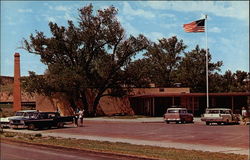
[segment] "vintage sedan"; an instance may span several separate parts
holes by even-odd
[[[218,125],[222,124],[239,123],[240,119],[236,114],[233,114],[232,110],[227,108],[208,108],[210,109],[206,109],[206,111],[203,115],[201,119],[202,121],[206,122],[206,125],[209,125],[213,123],[217,123]]]
[[[164,121],[167,123],[173,122],[178,123],[193,123],[193,114],[187,112],[189,111],[185,108],[168,108],[165,114],[164,115]]]
[[[11,119],[22,118],[28,118],[33,115],[33,114],[39,112],[35,110],[19,110],[21,111],[17,111],[14,116],[8,117],[6,117],[0,118],[0,124],[2,128],[5,128],[10,127],[10,121]]]

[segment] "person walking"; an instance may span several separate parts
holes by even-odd
[[[78,124],[79,114],[76,110],[74,113],[74,126],[77,127],[78,127]]]
[[[79,115],[80,123],[80,127],[83,127],[83,119],[84,113],[84,109],[83,109],[79,111]]]

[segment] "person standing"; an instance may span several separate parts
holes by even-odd
[[[79,112],[78,114],[77,110],[75,113],[74,111],[74,126],[77,127],[78,127],[78,126]]]
[[[243,107],[242,110],[242,117],[245,118],[247,117],[247,111],[245,107]]]
[[[79,115],[80,123],[80,127],[83,127],[83,119],[84,113],[84,109],[83,109],[79,111]]]

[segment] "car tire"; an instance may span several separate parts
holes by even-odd
[[[206,125],[210,125],[210,122],[206,122]]]
[[[167,121],[165,122],[168,124],[171,122]]]
[[[36,130],[36,128],[34,124],[29,124],[28,127],[29,130]]]
[[[221,122],[218,122],[217,125],[221,125]]]
[[[57,128],[63,128],[64,127],[64,123],[62,122],[58,122],[57,124]]]

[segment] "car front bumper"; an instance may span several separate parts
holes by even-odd
[[[26,128],[28,127],[23,124],[10,124],[10,128],[17,129],[18,129],[21,128],[19,129]]]
[[[172,122],[177,122],[182,120],[178,118],[175,118],[177,119],[172,118],[173,119],[164,119],[165,121]]]
[[[211,122],[224,122],[223,118],[217,117],[219,118],[208,118],[204,117],[200,119],[202,120],[200,121]]]

